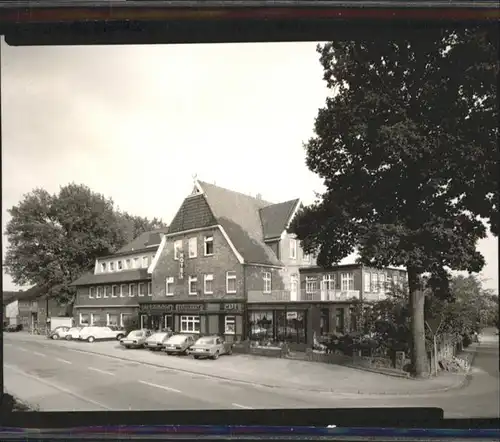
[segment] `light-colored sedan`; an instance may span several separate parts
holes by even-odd
[[[75,339],[76,340],[80,338],[80,332],[85,328],[83,327],[73,327],[67,329],[69,330],[62,332],[59,333],[59,338],[67,340],[71,340]]]
[[[206,336],[198,339],[195,343],[190,349],[189,352],[195,359],[204,358],[218,359],[219,356],[226,354],[232,354],[232,344],[225,342],[221,337],[215,336]]]
[[[79,339],[91,343],[97,340],[112,340],[116,339],[120,340],[124,336],[124,332],[118,330],[113,330],[109,327],[103,326],[90,326],[88,327],[84,327],[80,332]]]
[[[64,337],[67,332],[69,331],[70,327],[64,326],[59,326],[52,330],[48,336],[49,339],[57,340]]]
[[[152,351],[159,351],[163,348],[165,343],[172,335],[172,333],[168,332],[156,332],[147,338],[145,343],[145,347]]]
[[[164,350],[168,355],[177,354],[186,354],[190,347],[194,344],[195,340],[192,336],[188,335],[184,335],[178,334],[179,335],[174,335],[164,342]]]
[[[128,349],[131,348],[145,348],[147,338],[150,336],[151,332],[148,330],[143,329],[141,330],[135,330],[131,331],[128,335],[120,340],[120,345]]]

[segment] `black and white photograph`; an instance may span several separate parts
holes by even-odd
[[[499,418],[498,177],[498,36],[479,26],[380,36],[375,34],[350,40],[308,42],[66,46],[11,46],[1,41],[3,325],[3,391],[13,397],[18,411],[222,410],[400,407],[440,407],[448,418]]]

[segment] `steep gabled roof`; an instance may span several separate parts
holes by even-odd
[[[264,238],[263,229],[259,212],[263,208],[272,204],[266,201],[200,181],[198,181],[208,204],[218,223],[223,227],[236,249],[247,263],[262,264],[280,266],[284,265],[278,259],[274,253],[264,242]]]
[[[131,252],[135,250],[142,250],[148,247],[153,246],[158,246],[161,242],[162,234],[167,233],[169,229],[159,229],[151,231],[145,232],[137,237],[132,241],[117,251],[117,253]]]
[[[286,202],[270,205],[260,209],[260,216],[265,240],[276,238],[279,238],[280,236],[286,228],[300,200],[298,199],[294,199]]]
[[[204,194],[199,194],[194,196],[190,196],[186,198],[169,226],[169,233],[176,233],[194,229],[207,227],[216,225],[217,222]]]

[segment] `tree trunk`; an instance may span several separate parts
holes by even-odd
[[[425,333],[424,302],[425,298],[424,292],[421,285],[420,276],[415,269],[408,267],[408,277],[410,296],[411,325],[412,335],[412,358],[411,356],[414,377],[423,377],[427,374],[428,370],[426,358]]]

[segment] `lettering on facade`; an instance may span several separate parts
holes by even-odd
[[[178,304],[177,303],[175,311],[199,311],[203,310],[203,305],[201,304]]]
[[[226,303],[228,304],[224,304],[223,309],[226,311],[236,311],[238,312],[243,310],[243,308],[242,304],[234,303]]]
[[[179,279],[182,280],[184,276],[184,253],[181,249],[179,252]]]
[[[298,313],[296,312],[287,312],[286,314],[287,320],[291,320],[299,318],[298,317]]]

